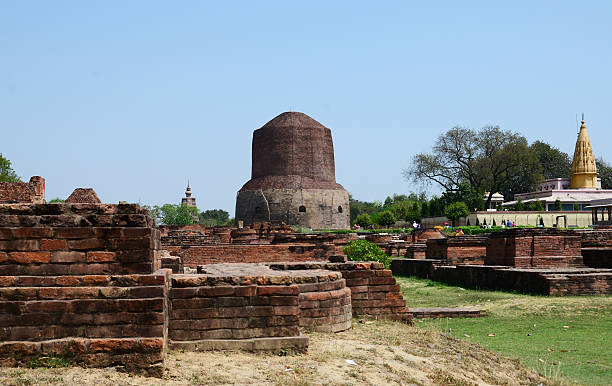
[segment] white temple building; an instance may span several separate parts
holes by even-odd
[[[547,211],[555,210],[555,201],[560,200],[562,211],[586,210],[592,200],[612,199],[612,190],[601,190],[601,179],[597,177],[596,163],[583,116],[572,163],[571,178],[559,178],[542,181],[538,191],[527,193],[516,194],[513,201],[506,202],[501,205],[505,207],[514,205],[520,200],[526,204],[539,200]]]

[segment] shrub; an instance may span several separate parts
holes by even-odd
[[[562,211],[562,205],[560,200],[558,198],[556,201],[555,199],[554,210],[557,211]]]
[[[376,261],[384,264],[385,268],[389,268],[391,259],[383,251],[379,246],[366,240],[350,240],[343,249],[343,251],[347,256],[349,260],[356,261]]]
[[[356,217],[355,222],[357,224],[364,228],[372,224],[373,224],[372,220],[368,214],[366,213],[362,213]]]
[[[470,214],[469,210],[467,206],[464,202],[459,201],[451,204],[447,206],[444,210],[444,215],[451,220],[454,227],[456,220],[462,217],[466,217]]]
[[[395,217],[391,211],[386,210],[379,214],[377,224],[381,226],[387,227],[394,224],[397,221]]]

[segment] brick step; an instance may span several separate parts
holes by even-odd
[[[410,308],[410,312],[412,313],[414,318],[443,318],[447,317],[454,318],[465,318],[482,317],[486,316],[486,311],[476,308],[467,308],[463,307],[457,308],[442,308],[432,307],[430,308]]]

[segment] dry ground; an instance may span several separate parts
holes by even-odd
[[[523,366],[519,362],[488,351],[480,346],[435,331],[412,327],[400,323],[379,321],[354,321],[352,330],[340,333],[309,333],[310,343],[308,353],[295,355],[258,354],[238,352],[170,352],[166,360],[167,368],[163,378],[149,378],[128,374],[112,369],[85,369],[77,367],[47,368],[0,368],[0,383],[7,385],[49,384],[126,385],[175,384],[297,384],[301,385],[314,384],[407,384],[428,385],[432,384],[455,385],[489,384],[500,385],[527,384],[531,385],[556,383]]]

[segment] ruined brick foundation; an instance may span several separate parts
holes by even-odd
[[[0,362],[4,365],[19,365],[39,356],[60,355],[87,366],[121,366],[132,371],[161,375],[167,346],[188,349],[296,350],[304,351],[309,341],[301,330],[342,331],[350,328],[353,314],[411,322],[411,316],[391,272],[378,263],[346,262],[294,262],[211,264],[197,266],[198,274],[182,274],[182,256],[161,255],[160,235],[147,211],[135,204],[20,204],[0,205]],[[287,247],[302,236],[289,235],[278,238],[278,244]],[[317,236],[313,242],[328,240],[327,236]]]

